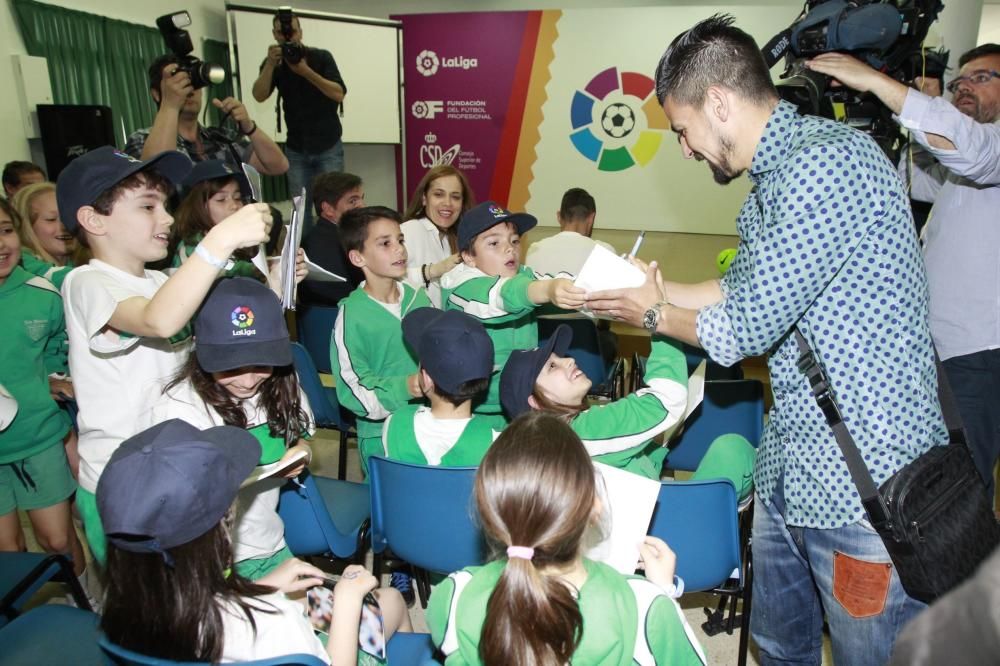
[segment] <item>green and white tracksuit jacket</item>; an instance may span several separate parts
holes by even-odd
[[[441,434],[434,436],[435,441],[418,441],[415,425],[415,419],[418,413],[425,414],[429,412],[429,407],[418,405],[409,405],[393,413],[384,423],[382,442],[384,455],[391,459],[409,463],[450,467],[478,466],[492,443],[506,425],[506,420],[500,415],[474,414],[456,438],[443,441]]]
[[[677,604],[659,587],[641,576],[623,576],[607,565],[584,559],[588,578],[580,589],[577,601],[584,622],[581,640],[569,663],[581,666],[661,666],[706,665],[706,658]],[[434,642],[446,656],[446,666],[480,665],[479,644],[489,599],[505,568],[507,560],[498,560],[481,567],[470,567],[454,573],[434,588],[427,611],[427,620]]]
[[[514,277],[507,278],[490,276],[475,268],[461,264],[441,277],[443,310],[460,310],[482,322],[494,345],[494,372],[484,403],[475,406],[476,413],[493,414],[502,414],[499,392],[500,373],[512,351],[538,347],[538,336],[535,311],[537,306],[528,299],[527,293],[528,285],[535,280],[530,268],[522,266]]]
[[[570,421],[570,425],[581,439],[589,454],[599,462],[636,473],[658,481],[667,449],[653,440],[659,435],[676,425],[684,415],[687,402],[687,368],[685,358],[678,343],[655,336],[651,343],[651,354],[647,362],[644,378],[647,387],[613,402],[593,406],[579,414]]]
[[[365,292],[363,283],[340,303],[331,344],[331,367],[336,380],[336,392],[339,402],[357,416],[357,429],[363,470],[367,476],[367,459],[371,454],[382,454],[381,434],[384,419],[413,399],[408,390],[406,378],[417,371],[418,361],[403,340],[401,319],[413,309],[432,306],[423,288],[415,289],[404,282],[397,282],[400,293],[399,312],[392,311],[393,307],[374,300]]]

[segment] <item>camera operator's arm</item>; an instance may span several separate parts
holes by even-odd
[[[212,104],[234,120],[241,133],[250,139],[253,152],[249,164],[265,175],[280,175],[286,173],[289,165],[287,159],[280,148],[266,132],[257,126],[256,122],[250,119],[245,106],[238,100],[230,96],[222,100],[213,99]]]
[[[305,57],[296,64],[286,62],[286,66],[293,72],[304,78],[323,93],[327,97],[339,103],[343,101],[346,94],[346,88],[343,83],[335,62],[329,52],[321,51],[323,61],[319,63],[319,71],[313,70],[309,65]]]
[[[138,159],[147,160],[159,153],[169,150],[176,150],[180,112],[189,95],[195,94],[189,76],[186,72],[178,71],[176,64],[172,63],[164,66],[160,88],[160,105],[153,123]]]
[[[258,77],[255,81],[252,88],[252,94],[257,102],[264,102],[272,93],[274,89],[274,75],[276,67],[280,64],[282,58],[281,53],[281,46],[277,44],[273,44],[269,47],[267,57],[262,66]]]

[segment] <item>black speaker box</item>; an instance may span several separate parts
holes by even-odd
[[[112,111],[109,107],[93,105],[53,105],[41,104],[36,106],[48,178],[55,183],[60,172],[75,158],[98,147],[115,144],[112,116]]]

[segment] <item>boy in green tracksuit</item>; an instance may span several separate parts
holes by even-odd
[[[520,236],[536,226],[538,219],[526,213],[511,213],[490,200],[463,213],[458,232],[458,245],[463,262],[441,277],[443,310],[460,310],[482,321],[494,345],[494,375],[485,401],[474,408],[477,413],[502,414],[499,396],[499,373],[513,350],[535,348],[538,340],[535,310],[539,305],[551,303],[562,309],[577,309],[585,304],[585,292],[566,279],[535,280],[531,270],[520,265]]]
[[[391,459],[425,465],[460,466],[477,466],[505,422],[502,416],[472,415],[472,400],[486,392],[493,369],[493,344],[481,322],[458,311],[443,312],[432,308],[418,308],[403,318],[403,336],[410,348],[415,351],[420,363],[419,377],[420,387],[431,406],[407,405],[386,419],[382,438],[384,454]]]
[[[407,254],[397,212],[385,207],[373,206],[348,211],[340,220],[341,239],[350,262],[363,271],[365,279],[349,296],[341,301],[331,344],[331,367],[336,380],[336,391],[340,403],[356,415],[362,471],[367,479],[367,457],[383,453],[382,434],[383,420],[412,400],[421,397],[416,360],[404,342],[401,321],[412,309],[431,306],[424,289],[415,290],[405,282]]]
[[[80,576],[86,563],[71,520],[70,499],[76,488],[64,447],[64,440],[70,431],[70,420],[53,399],[48,375],[66,372],[66,337],[62,299],[58,291],[49,281],[31,274],[19,266],[20,244],[13,218],[0,214],[0,373],[0,382],[17,402],[18,410],[8,426],[0,432],[0,551],[18,551],[25,548],[17,508],[27,512],[39,545],[48,553],[71,553],[75,572]]]

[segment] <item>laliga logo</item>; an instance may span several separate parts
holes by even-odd
[[[507,213],[503,209],[496,205],[492,205],[487,210],[496,218],[504,217]]]
[[[434,100],[422,101],[417,100],[412,104],[411,109],[414,117],[424,119],[433,119],[439,113],[443,111],[443,101]]]
[[[237,329],[232,332],[232,336],[248,336],[255,335],[256,330],[246,330],[254,324],[254,314],[248,306],[238,306],[231,312],[231,317],[232,325]]]
[[[468,70],[478,67],[478,59],[458,56],[439,59],[438,55],[432,50],[423,50],[418,55],[416,61],[416,65],[418,72],[427,77],[432,76],[437,73],[439,67]]]
[[[436,144],[437,139],[436,135],[432,133],[428,133],[424,138],[427,143],[420,148],[420,163],[422,167],[429,168],[442,165],[451,165],[458,154],[461,148],[460,144],[456,144],[446,150],[442,150],[440,146]]]

